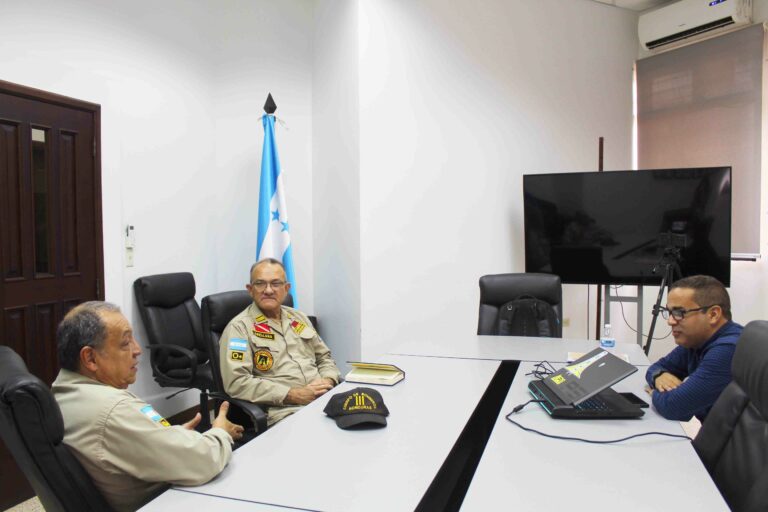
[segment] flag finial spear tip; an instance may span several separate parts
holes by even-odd
[[[268,93],[268,96],[264,105],[264,111],[268,114],[272,114],[276,111],[277,107],[272,97],[271,93]]]

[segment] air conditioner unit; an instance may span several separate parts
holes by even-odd
[[[638,32],[641,44],[648,50],[661,50],[709,37],[723,31],[728,31],[733,28],[750,24],[752,16],[752,0],[683,0],[644,14],[639,17]]]

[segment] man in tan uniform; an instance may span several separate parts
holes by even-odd
[[[224,386],[228,395],[266,406],[269,427],[325,393],[339,382],[340,375],[328,348],[314,329],[306,315],[282,304],[290,288],[283,266],[279,261],[269,258],[255,263],[250,270],[250,283],[245,286],[255,301],[228,324],[220,339],[220,365]]]
[[[199,485],[212,479],[226,466],[231,457],[233,440],[242,437],[242,427],[229,422],[225,417],[229,404],[225,402],[211,429],[202,434],[192,430],[200,421],[200,414],[183,426],[172,426],[149,405],[127,390],[128,386],[135,382],[140,348],[133,336],[130,324],[115,305],[102,302],[88,302],[78,306],[67,314],[57,330],[57,345],[61,369],[51,388],[64,418],[64,441],[84,467],[111,506],[118,511],[135,510],[164,489],[165,484]]]

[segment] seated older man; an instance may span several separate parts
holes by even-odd
[[[116,306],[103,302],[87,302],[76,307],[65,316],[57,331],[58,355],[61,369],[51,388],[62,412],[65,428],[64,441],[84,467],[111,506],[118,511],[135,510],[161,491],[166,483],[189,485],[203,484],[221,472],[231,458],[233,440],[242,437],[242,427],[226,420],[229,403],[224,403],[210,430],[202,434],[193,430],[201,418],[199,412],[194,419],[182,426],[172,426],[149,405],[126,389],[136,380],[140,350],[129,323]]]
[[[282,304],[290,288],[282,263],[269,257],[251,266],[250,281],[246,286],[254,302],[232,320],[222,334],[220,342],[220,366],[225,390],[231,396],[267,406],[268,425],[272,425],[324,394],[339,382],[340,374],[331,356],[329,349],[314,329],[306,315]]]

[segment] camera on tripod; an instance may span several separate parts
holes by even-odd
[[[649,352],[657,319],[661,308],[661,302],[665,289],[668,291],[671,284],[682,276],[680,266],[682,259],[681,250],[689,247],[691,241],[687,234],[668,232],[657,234],[657,245],[661,250],[661,256],[652,269],[652,273],[656,274],[662,268],[663,274],[656,302],[652,310],[652,319],[649,332],[644,350],[647,356]]]
[[[657,236],[657,246],[664,249],[665,251],[669,249],[681,249],[688,248],[691,242],[687,234],[674,233],[670,231],[665,233],[659,233]]]

